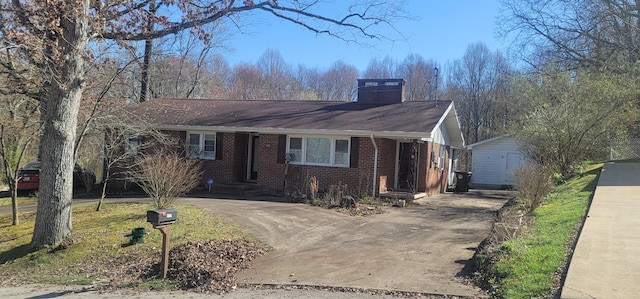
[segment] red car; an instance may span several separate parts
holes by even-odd
[[[18,177],[17,190],[37,190],[39,187],[39,177],[41,162],[38,161],[27,164],[18,171]],[[85,178],[87,185],[92,186],[96,181],[95,174],[91,170],[75,165],[73,173],[73,180],[74,188],[83,187],[85,186]]]
[[[21,168],[18,172],[18,177],[17,190],[35,190],[39,188],[39,178],[40,166],[41,162],[31,162]]]

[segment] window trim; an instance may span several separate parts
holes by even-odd
[[[300,162],[296,161],[290,161],[289,164],[299,165],[320,166],[335,167],[350,168],[352,143],[350,137],[338,136],[316,135],[287,135],[286,142],[286,154],[290,154],[291,150],[291,138],[298,138],[302,139],[302,147],[300,156],[301,156]],[[331,143],[330,148],[329,164],[306,162],[307,147],[307,138],[319,138],[330,139]],[[348,142],[348,147],[346,153],[347,157],[347,161],[345,161],[345,164],[336,164],[336,140],[342,140]]]
[[[186,157],[192,159],[212,160],[216,160],[217,148],[218,147],[217,132],[211,131],[187,131],[186,136]],[[213,147],[213,151],[207,151],[213,153],[209,156],[205,156],[205,135],[214,135],[213,140],[214,142]],[[191,149],[192,144],[191,143],[191,135],[199,135],[199,142],[198,140],[199,151],[197,155],[192,154]]]
[[[442,170],[444,170],[445,166],[446,148],[444,144],[440,144],[440,155],[438,160],[439,164],[439,168]]]

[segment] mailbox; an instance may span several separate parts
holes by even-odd
[[[177,219],[177,211],[174,209],[161,209],[157,210],[151,210],[147,211],[147,221],[154,225],[165,225],[174,223]]]

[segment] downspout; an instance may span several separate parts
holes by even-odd
[[[378,147],[374,139],[374,137],[373,133],[371,133],[370,138],[374,147],[374,159],[373,178],[373,182],[372,187],[373,185],[372,193],[372,197],[375,198],[376,191],[377,185],[377,179],[376,181],[377,176],[378,158]]]

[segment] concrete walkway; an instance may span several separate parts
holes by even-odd
[[[600,176],[593,200],[571,261],[566,279],[561,294],[561,298],[637,298],[640,293],[640,163],[617,163],[605,165]]]

